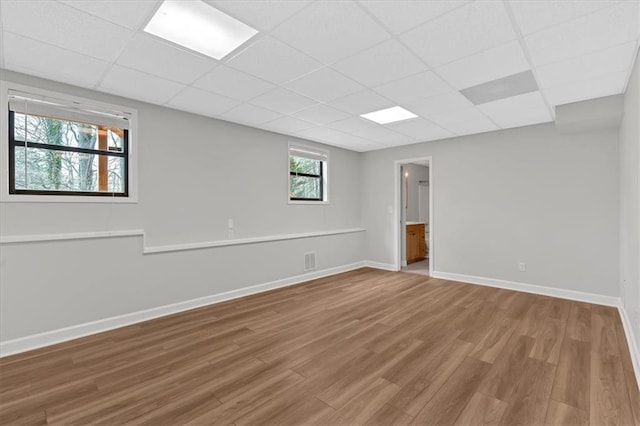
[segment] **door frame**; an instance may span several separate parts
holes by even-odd
[[[402,240],[401,233],[403,232],[402,209],[404,208],[402,198],[402,181],[401,170],[402,166],[410,163],[427,161],[429,165],[429,226],[429,239],[428,243],[429,253],[429,275],[432,276],[434,268],[434,255],[435,251],[433,243],[434,239],[433,197],[433,161],[432,156],[419,157],[397,160],[394,161],[394,189],[395,199],[394,228],[393,232],[394,238],[394,267],[396,271],[400,271],[402,266]]]

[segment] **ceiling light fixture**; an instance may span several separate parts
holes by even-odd
[[[379,124],[386,124],[409,119],[417,117],[417,115],[399,106],[395,106],[393,107],[364,114],[360,116],[371,121],[373,121]]]
[[[224,57],[255,35],[258,31],[200,0],[165,0],[145,27],[144,31],[218,60]]]

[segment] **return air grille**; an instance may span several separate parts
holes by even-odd
[[[316,253],[314,252],[309,252],[304,254],[304,270],[307,271],[315,270],[316,268]]]

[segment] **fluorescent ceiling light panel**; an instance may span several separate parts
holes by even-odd
[[[385,124],[409,119],[417,117],[417,115],[399,106],[394,106],[394,107],[372,112],[366,114],[362,114],[361,117],[375,122],[379,124]]]
[[[199,0],[165,0],[146,26],[144,31],[205,55],[220,60],[256,34],[258,31]]]

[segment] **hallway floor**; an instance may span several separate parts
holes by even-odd
[[[421,261],[412,263],[402,268],[402,272],[405,272],[419,274],[429,276],[429,259],[427,258]]]

